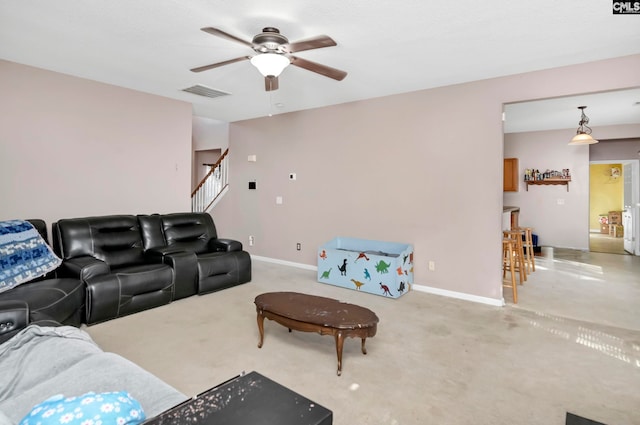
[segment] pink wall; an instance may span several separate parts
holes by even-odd
[[[338,235],[414,243],[416,283],[444,292],[500,300],[502,296],[500,258],[503,141],[501,115],[504,103],[640,86],[640,54],[606,61],[505,77],[234,123],[229,126],[231,190],[213,212],[221,235],[240,239],[252,254],[315,266],[317,246]],[[0,192],[3,202],[0,218],[41,217],[50,222],[59,218],[118,213],[168,212],[188,209],[191,174],[191,106],[186,103],[7,62],[0,60]],[[257,191],[246,190],[249,180],[257,180]],[[256,246],[248,247],[247,236],[256,236]],[[427,261],[435,261],[436,271],[427,271]],[[297,172],[298,181],[288,181],[288,173]],[[258,162],[247,162],[247,155],[257,155]],[[283,196],[284,205],[276,205],[275,196]],[[295,251],[295,243],[302,243],[303,251]]]
[[[220,149],[224,152],[228,147],[228,141],[229,123],[204,117],[192,116],[192,143],[194,151],[216,149]]]
[[[0,60],[0,196],[2,200],[0,219],[25,218],[41,218],[50,223],[60,218],[110,214],[127,214],[184,211],[190,209],[191,153],[191,104]]]
[[[195,189],[206,173],[205,169],[202,165],[203,162],[214,162],[219,158],[220,154],[228,148],[228,133],[229,123],[204,117],[192,116],[192,123],[192,189]],[[217,156],[213,159],[211,151],[219,152]]]
[[[621,139],[607,140],[606,143],[600,143],[591,145],[590,152],[590,160],[593,161],[612,160],[631,159],[640,159],[640,125],[638,125],[635,133],[635,137],[631,136],[627,136],[630,138]]]
[[[601,62],[505,77],[233,123],[229,134],[231,190],[213,212],[221,235],[240,239],[252,254],[316,266],[316,247],[334,237],[344,236],[412,243],[415,249],[415,283],[449,294],[489,301],[502,299],[500,262],[501,244],[503,132],[501,118],[503,103],[613,89],[640,86],[640,54]],[[258,189],[249,191],[246,182],[256,180]],[[254,235],[257,241],[253,247],[248,246],[248,235]],[[289,172],[297,172],[298,179],[294,182],[288,180]],[[428,261],[435,261],[436,271],[427,271]],[[247,155],[257,155],[257,162],[247,162]],[[276,205],[276,196],[283,196],[284,204]],[[303,251],[295,251],[296,242],[302,243]]]

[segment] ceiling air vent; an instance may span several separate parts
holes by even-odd
[[[231,93],[226,92],[222,91],[198,84],[188,88],[182,90],[196,95],[213,98],[230,95]]]

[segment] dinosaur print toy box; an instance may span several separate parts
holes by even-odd
[[[413,282],[413,246],[409,244],[369,240],[353,238],[338,237],[319,247],[318,252],[318,281],[355,290],[393,298],[397,298],[409,291]]]

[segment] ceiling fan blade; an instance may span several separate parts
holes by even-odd
[[[254,46],[252,42],[247,41],[225,32],[219,29],[211,27],[204,27],[206,28],[201,28],[201,30],[210,34],[243,44],[253,49]]]
[[[287,46],[286,45],[286,50],[291,53],[308,50],[327,47],[336,46],[337,44],[333,39],[325,35],[320,35],[312,38],[291,43]]]
[[[343,80],[347,76],[347,72],[343,71],[324,65],[294,56],[288,56],[291,62],[291,64],[305,69],[325,76],[339,81]]]
[[[278,89],[279,88],[279,84],[278,77],[272,76],[266,76],[265,79],[265,90],[268,91],[273,91]]]
[[[240,57],[217,63],[198,67],[191,69],[192,72],[200,72],[208,70],[222,66],[250,59],[250,56],[242,56],[244,57]]]

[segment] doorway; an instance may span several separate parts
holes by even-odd
[[[590,161],[589,206],[589,250],[595,252],[628,255],[638,255],[640,252],[635,234],[637,230],[637,196],[639,192],[638,173],[638,160],[612,160],[608,161]]]
[[[589,247],[589,251],[596,252],[618,254],[627,254],[624,249],[623,238],[624,230],[622,223],[623,197],[624,193],[622,171],[622,162],[591,162],[589,168]]]
[[[211,169],[211,165],[212,167],[220,157],[222,153],[222,149],[209,149],[205,150],[196,150],[193,155],[192,178],[192,190],[194,190]]]

